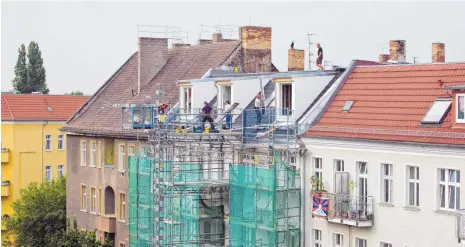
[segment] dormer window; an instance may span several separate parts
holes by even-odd
[[[421,122],[423,124],[441,124],[449,111],[451,107],[451,98],[437,98],[430,108],[424,117]]]
[[[465,94],[456,94],[456,122],[459,123],[465,123]]]
[[[192,86],[188,85],[186,86],[181,86],[181,97],[180,108],[183,109],[183,110],[185,114],[189,114],[192,113]]]

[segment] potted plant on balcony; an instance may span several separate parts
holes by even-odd
[[[322,193],[325,192],[323,183],[321,179],[318,176],[314,175],[311,177],[312,191],[312,197],[321,197]]]
[[[6,186],[10,185],[10,181],[8,180],[4,181],[3,180],[1,184],[2,186]]]
[[[355,189],[357,185],[355,181],[353,180],[351,180],[348,184],[348,188],[350,192],[350,195],[345,197],[342,201],[342,217],[345,218],[351,218],[356,217],[356,212],[353,210],[351,210],[351,203],[355,203],[351,199],[353,195]]]

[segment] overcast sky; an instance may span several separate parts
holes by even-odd
[[[441,2],[413,3],[392,2],[388,3],[376,2],[358,2],[330,3],[320,2],[268,3],[262,2],[206,3],[118,2],[76,2],[72,3],[56,2],[39,3],[17,2],[2,2],[1,31],[1,73],[2,91],[10,90],[17,56],[17,50],[21,43],[28,43],[32,40],[37,41],[41,49],[47,74],[47,82],[51,94],[60,94],[74,90],[80,90],[87,94],[93,94],[137,48],[137,24],[147,24],[161,26],[175,26],[189,32],[189,43],[195,43],[199,36],[202,25],[263,25],[272,27],[272,60],[279,70],[287,70],[287,50],[293,39],[297,48],[308,49],[307,32],[317,33],[314,39],[322,44],[325,52],[325,59],[339,65],[346,65],[353,59],[377,60],[379,43],[387,44],[390,39],[407,39],[407,58],[412,62],[414,55],[422,63],[431,62],[431,43],[437,41],[444,42],[446,46],[446,61],[465,61],[465,2]]]

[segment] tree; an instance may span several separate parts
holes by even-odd
[[[65,93],[65,95],[83,95],[83,92],[79,90],[74,90],[70,93]]]
[[[18,59],[14,70],[15,74],[15,77],[12,82],[13,82],[13,88],[18,91],[22,92],[26,91],[27,87],[27,78],[26,57],[26,49],[24,44],[20,44],[22,45],[18,48]]]
[[[28,57],[27,72],[27,83],[28,87],[25,91],[20,93],[42,92],[46,95],[49,91],[46,82],[46,74],[45,69],[43,66],[43,61],[38,43],[31,41],[28,48],[28,52],[27,57]]]
[[[47,246],[47,239],[66,228],[66,179],[63,178],[57,181],[45,182],[40,184],[36,183],[32,183],[20,192],[21,198],[12,204],[13,214],[5,223],[7,228],[15,237],[15,246]]]
[[[49,242],[55,247],[80,247],[84,246],[89,247],[112,247],[114,244],[107,239],[106,238],[104,243],[99,242],[101,241],[96,241],[96,236],[95,231],[90,231],[92,232],[78,230],[76,218],[73,218],[73,222],[72,227],[70,222],[68,218],[67,225],[67,229],[52,236]]]

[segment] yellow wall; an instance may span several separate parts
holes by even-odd
[[[45,178],[45,166],[51,166],[51,175],[52,179],[58,179],[58,165],[63,165],[64,169],[63,174],[66,174],[66,135],[64,135],[63,150],[58,150],[58,135],[63,134],[59,130],[65,122],[48,122],[36,121],[32,122],[24,121],[20,122],[6,121],[2,121],[1,128],[2,148],[9,148],[9,155],[2,152],[2,157],[8,156],[9,162],[2,161],[2,170],[1,181],[10,180],[9,191],[9,195],[1,197],[2,209],[2,216],[5,214],[12,215],[12,210],[11,205],[13,201],[18,199],[20,195],[20,189],[25,188],[30,182],[42,182]],[[45,151],[45,139],[46,135],[51,135],[51,151]],[[2,226],[2,239],[4,239],[3,228]]]

